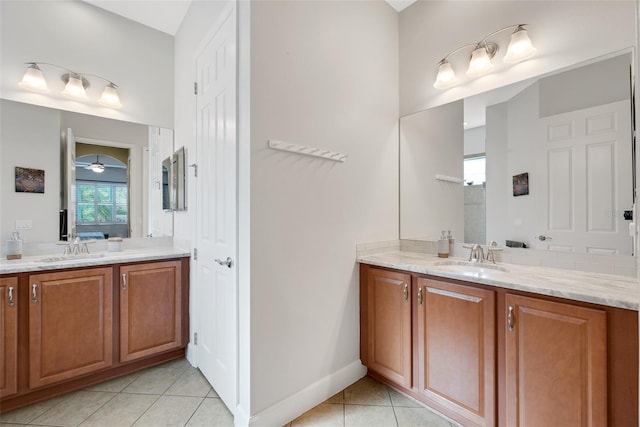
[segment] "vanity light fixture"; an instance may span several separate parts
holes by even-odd
[[[445,89],[454,85],[457,81],[455,72],[448,58],[459,51],[473,47],[469,61],[468,68],[466,74],[470,77],[476,77],[485,74],[490,71],[493,66],[491,61],[499,49],[499,44],[488,41],[489,38],[503,31],[510,29],[515,28],[513,33],[505,55],[503,61],[509,63],[513,63],[525,60],[533,56],[536,52],[525,28],[525,24],[518,24],[506,27],[492,33],[483,38],[480,42],[473,44],[468,44],[460,47],[452,51],[448,54],[439,62],[437,76],[433,86],[438,89]]]
[[[65,85],[61,93],[63,96],[76,100],[85,101],[88,99],[86,91],[90,84],[86,77],[94,77],[103,80],[107,83],[98,102],[101,105],[112,108],[118,108],[122,107],[117,90],[117,85],[113,82],[103,77],[94,74],[78,73],[61,66],[54,64],[42,62],[27,62],[28,67],[19,85],[22,88],[33,91],[43,93],[48,93],[49,91],[46,80],[40,66],[48,66],[64,70],[67,72],[60,77]]]
[[[88,169],[96,173],[100,173],[104,172],[105,168],[104,164],[100,162],[99,161],[99,157],[98,155],[96,161],[85,167]]]

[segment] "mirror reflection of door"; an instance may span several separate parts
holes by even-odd
[[[129,185],[128,172],[129,150],[127,149],[77,143],[76,148],[76,235],[82,239],[103,239],[111,237],[129,237]]]

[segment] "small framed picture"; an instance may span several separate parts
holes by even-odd
[[[517,175],[513,176],[513,197],[527,195],[529,194],[528,173],[524,173]]]
[[[44,193],[45,177],[45,171],[38,169],[19,167],[15,167],[15,192],[34,193]]]

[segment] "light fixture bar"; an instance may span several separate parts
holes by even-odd
[[[456,73],[448,59],[452,55],[464,49],[473,48],[470,56],[468,69],[466,74],[470,77],[476,77],[485,74],[490,71],[493,66],[491,61],[499,49],[498,43],[488,41],[489,38],[503,31],[515,28],[511,36],[511,40],[508,46],[507,51],[503,59],[504,62],[511,63],[522,61],[528,59],[533,56],[536,52],[525,28],[526,24],[517,24],[505,27],[491,33],[477,43],[464,45],[448,53],[438,64],[438,69],[436,79],[433,86],[438,89],[445,89],[452,86],[456,83]]]
[[[85,76],[90,76],[103,80],[107,83],[98,101],[99,104],[111,108],[119,108],[122,106],[117,89],[118,86],[113,82],[105,78],[95,74],[81,73],[76,72],[55,64],[43,62],[27,62],[28,67],[22,79],[18,84],[21,87],[28,90],[43,93],[48,93],[49,91],[44,75],[39,66],[44,65],[61,69],[67,72],[60,77],[65,85],[61,93],[63,96],[76,100],[85,101],[88,99],[86,89],[91,85]]]

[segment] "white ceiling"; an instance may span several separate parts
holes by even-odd
[[[129,19],[174,36],[179,28],[182,21],[191,3],[191,0],[83,0],[86,2]]]
[[[178,30],[183,19],[190,5],[192,0],[83,0],[86,2],[129,19],[174,36]],[[399,12],[414,3],[417,0],[384,0],[390,5]],[[220,0],[207,0],[210,1],[222,1]]]

